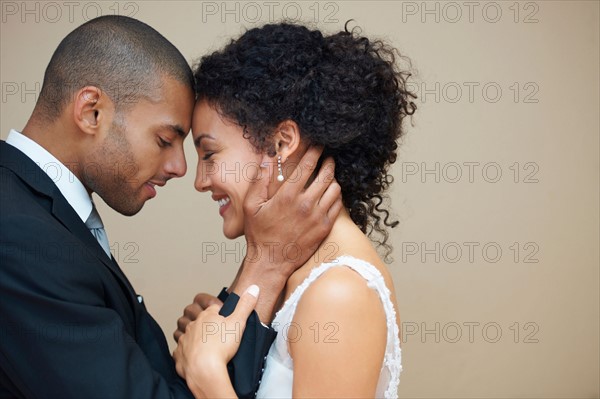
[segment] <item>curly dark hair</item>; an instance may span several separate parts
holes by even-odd
[[[380,40],[373,41],[359,35],[356,28],[349,31],[347,22],[344,31],[325,37],[322,32],[292,23],[277,23],[251,29],[218,51],[203,57],[194,69],[198,99],[204,99],[226,118],[240,125],[257,150],[275,155],[272,139],[278,124],[286,120],[293,120],[298,124],[303,139],[311,144],[324,146],[323,158],[330,156],[335,160],[335,177],[341,187],[343,202],[355,224],[368,236],[387,250],[386,257],[391,251],[385,226],[395,227],[399,222],[390,220],[390,213],[384,206],[384,192],[393,180],[387,169],[397,158],[398,139],[404,134],[403,119],[415,112],[415,94],[409,91],[406,83],[411,74],[398,68],[396,62],[399,58],[406,59],[396,50]],[[372,232],[378,233],[379,239],[373,237]]]

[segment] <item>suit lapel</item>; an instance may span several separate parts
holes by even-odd
[[[134,310],[135,314],[134,319],[137,318],[138,307],[137,302],[137,297],[134,290],[116,262],[108,257],[100,245],[54,183],[40,167],[22,152],[3,141],[0,141],[0,165],[13,171],[20,179],[34,190],[52,200],[52,215],[83,244],[82,248],[105,265],[116,278]]]
[[[85,249],[92,255],[102,262],[118,278],[120,283],[131,298],[135,298],[137,302],[137,297],[133,288],[112,256],[109,258],[95,238],[73,209],[59,192],[60,198],[54,198],[52,212],[55,218],[58,220],[81,241],[85,244]]]

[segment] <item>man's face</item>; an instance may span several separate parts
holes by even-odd
[[[170,178],[183,176],[187,170],[183,147],[183,141],[190,130],[194,99],[192,90],[174,79],[164,78],[158,96],[151,101],[143,99],[123,112],[117,112],[106,132],[105,139],[86,161],[86,169],[83,175],[85,180],[84,184],[99,195],[111,208],[124,215],[131,216],[140,211],[146,201],[156,196],[156,186],[163,186]]]

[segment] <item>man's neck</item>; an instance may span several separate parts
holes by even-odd
[[[83,182],[81,174],[81,165],[79,157],[77,156],[78,146],[73,141],[69,139],[68,128],[62,124],[60,117],[52,122],[44,122],[39,119],[32,116],[23,129],[21,133],[22,134],[42,147],[51,154],[70,170],[79,180]],[[86,187],[89,194],[92,192]]]

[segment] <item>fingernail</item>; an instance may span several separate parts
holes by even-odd
[[[252,285],[248,287],[246,291],[247,292],[251,295],[255,297],[258,297],[260,290],[258,286],[256,285]]]

